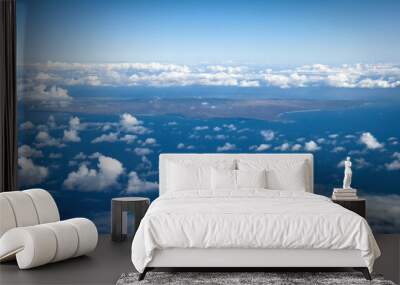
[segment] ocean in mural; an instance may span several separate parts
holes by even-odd
[[[42,187],[52,192],[59,206],[62,218],[81,216],[93,219],[101,232],[110,232],[110,201],[112,197],[135,195],[156,198],[158,194],[158,155],[165,152],[208,153],[313,153],[315,162],[315,193],[330,196],[333,188],[341,185],[344,171],[342,161],[350,155],[353,162],[353,185],[367,201],[368,220],[375,232],[400,233],[400,39],[398,35],[400,2],[367,0],[307,1],[282,0],[278,1],[217,1],[67,0],[17,0],[18,122],[19,149],[18,170],[20,188]]]

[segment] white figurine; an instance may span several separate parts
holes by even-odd
[[[352,189],[351,186],[352,174],[351,165],[352,167],[352,162],[350,161],[350,157],[347,157],[345,162],[344,163],[345,169],[344,174],[343,185],[343,189]]]

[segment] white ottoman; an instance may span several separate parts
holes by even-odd
[[[93,251],[96,247],[98,239],[98,235],[96,227],[90,220],[83,218],[77,218],[60,221],[57,207],[52,197],[47,191],[40,189],[35,189],[31,190],[0,193],[0,261],[10,260],[16,258],[18,265],[20,269],[26,269],[83,255]]]

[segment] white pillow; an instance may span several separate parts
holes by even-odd
[[[275,160],[252,160],[240,159],[238,162],[238,169],[250,171],[265,169],[267,174],[267,188],[276,190],[300,191],[304,192],[308,189],[309,181],[309,177],[308,164],[303,160],[273,159]]]
[[[236,170],[224,169],[218,169],[212,168],[211,171],[211,188],[214,190],[224,189],[225,190],[235,190],[236,188]]]
[[[221,169],[217,169],[213,168],[211,171],[211,182],[213,190],[237,190],[243,188],[256,188],[258,189],[267,187],[267,179],[265,170],[257,170],[251,171],[237,170]]]
[[[183,191],[187,190],[200,189],[206,189],[210,188],[210,181],[209,177],[210,167],[203,167],[199,166],[193,167],[186,167],[183,165],[172,163],[170,162],[168,172],[169,172],[168,179],[168,186],[169,190],[174,191]]]
[[[235,169],[236,165],[236,160],[217,160],[213,161],[205,160],[176,160],[174,161],[169,161],[166,166],[167,168],[167,191],[204,190],[211,190],[211,168],[222,169]]]
[[[256,188],[258,189],[263,188],[267,188],[267,172],[264,168],[263,170],[236,170],[236,174],[237,188]]]

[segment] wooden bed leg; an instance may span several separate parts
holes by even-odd
[[[356,269],[354,270],[360,271],[362,272],[366,280],[372,280],[371,276],[367,267],[358,267],[353,269]]]
[[[148,270],[148,268],[146,267],[143,272],[139,274],[138,281],[142,281],[145,277],[146,274]]]

